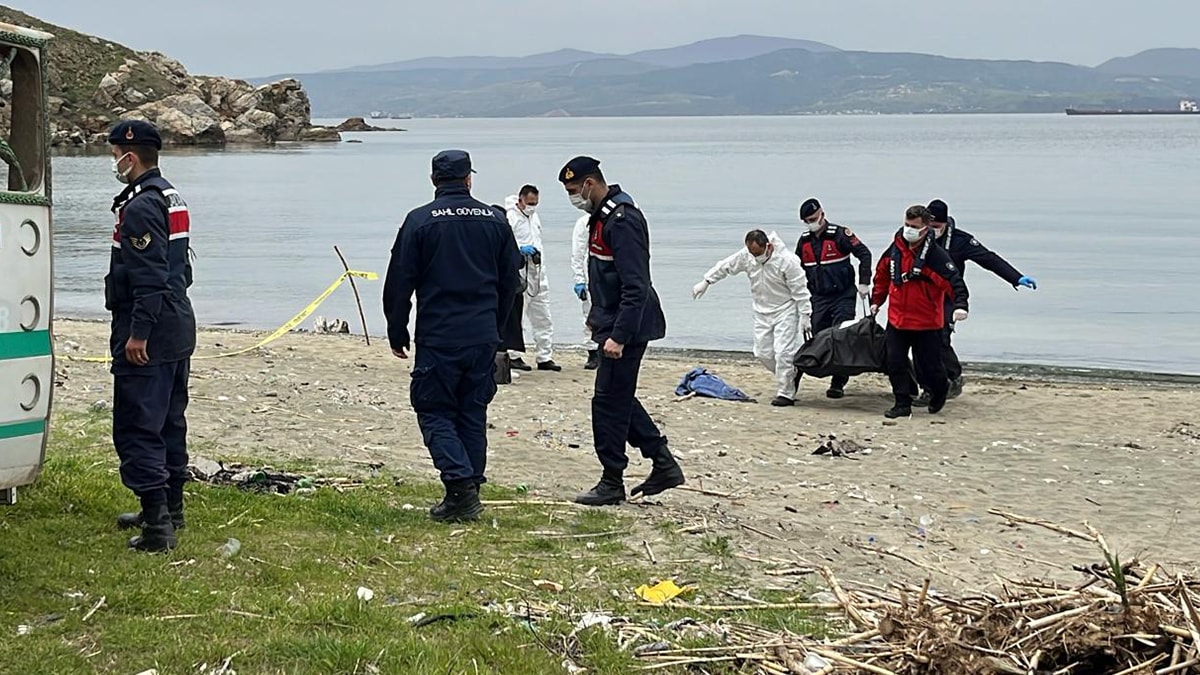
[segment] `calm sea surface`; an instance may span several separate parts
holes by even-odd
[[[961,226],[1039,282],[1039,291],[1018,291],[973,265],[967,269],[972,311],[957,340],[964,359],[1200,373],[1200,311],[1195,298],[1200,257],[1200,118],[1014,116],[935,116],[612,119],[404,120],[405,133],[348,134],[356,143],[245,150],[170,152],[162,162],[165,174],[182,191],[193,212],[193,245],[199,257],[192,294],[200,322],[274,329],[321,292],[342,270],[331,247],[338,244],[354,268],[384,273],[397,225],[408,210],[431,199],[428,159],[439,150],[456,146],[471,151],[477,170],[475,195],[497,203],[527,181],[539,185],[557,343],[579,342],[581,314],[570,288],[569,239],[577,215],[554,180],[563,161],[576,154],[596,155],[611,182],[618,182],[640,202],[651,224],[653,277],[669,318],[666,346],[749,350],[751,342],[750,297],[745,278],[728,279],[695,303],[689,291],[709,266],[739,247],[747,229],[777,230],[792,247],[800,231],[795,208],[804,197],[818,196],[832,221],[852,227],[877,255],[887,244],[908,205],[944,198]],[[107,209],[120,186],[112,179],[107,155],[58,155],[54,161],[58,315],[86,317],[103,316],[102,280],[107,266],[112,219]],[[371,334],[382,334],[381,282],[361,282]],[[348,285],[317,312],[359,323]]]

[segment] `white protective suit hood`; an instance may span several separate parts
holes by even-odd
[[[745,247],[716,265],[705,274],[705,279],[711,283],[715,283],[728,276],[745,272],[749,277],[754,311],[761,315],[773,315],[783,311],[799,312],[803,314],[812,313],[806,275],[800,260],[787,246],[780,236],[774,231],[767,236],[774,247],[770,258],[765,264],[759,264]]]
[[[513,230],[518,247],[527,246],[532,246],[543,252],[542,237],[542,230],[539,215],[535,212],[532,217],[526,216],[518,207],[518,195],[510,195],[504,200],[508,221]]]

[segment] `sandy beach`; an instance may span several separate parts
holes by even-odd
[[[884,420],[891,396],[882,376],[857,377],[841,402],[824,398],[825,382],[804,382],[796,408],[771,409],[772,375],[747,356],[698,357],[660,352],[646,358],[639,397],[669,437],[693,490],[673,490],[645,503],[616,507],[636,517],[650,537],[663,520],[694,529],[694,536],[725,536],[738,556],[829,565],[840,576],[871,582],[930,577],[942,588],[984,589],[1014,577],[1078,578],[1071,567],[1100,561],[1096,546],[1040,527],[1013,524],[989,511],[1001,510],[1082,530],[1085,521],[1102,532],[1123,558],[1138,557],[1190,569],[1200,557],[1200,542],[1187,535],[1200,527],[1199,497],[1193,492],[1200,441],[1200,387],[1108,381],[1063,381],[968,372],[966,393],[935,417],[921,411],[909,420]],[[293,333],[250,355],[204,358],[255,343],[262,334],[204,329],[193,370],[190,422],[193,455],[262,462],[331,461],[357,471],[377,462],[388,473],[436,478],[408,403],[409,361],[396,360],[382,340],[367,347],[359,336]],[[600,470],[591,448],[589,413],[592,374],[582,369],[582,352],[562,352],[563,373],[525,373],[510,386],[502,386],[491,410],[490,480],[509,486],[526,485],[534,498],[567,499],[596,482]],[[105,366],[69,358],[105,353],[108,324],[60,319],[55,325],[58,376],[55,409],[66,413],[111,400],[111,378]],[[706,366],[759,400],[755,404],[677,398],[673,392],[680,377],[694,365]],[[846,458],[812,454],[830,437],[862,449]],[[635,482],[649,470],[648,463],[635,456],[626,482]]]

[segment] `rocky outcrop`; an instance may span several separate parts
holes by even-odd
[[[118,118],[142,119],[155,123],[167,145],[220,145],[228,143],[272,144],[282,141],[328,142],[341,140],[336,130],[312,126],[310,101],[300,82],[292,78],[257,87],[243,80],[219,77],[190,75],[181,63],[158,52],[137,52],[99,80],[89,103],[109,113],[78,117],[66,125],[61,121],[72,108],[64,97],[50,97],[49,111],[56,124],[51,141],[53,145],[76,145],[106,142],[104,132]]]
[[[351,117],[335,127],[338,132],[377,132],[404,131],[404,129],[396,128],[387,128],[374,126],[366,122],[364,118],[360,117]]]
[[[298,80],[292,79],[285,79],[277,82],[258,87],[256,91],[259,100],[258,109],[273,113],[278,121],[278,132],[281,140],[300,140],[304,133],[313,126],[311,122],[311,105],[307,94]]]
[[[170,96],[155,102],[145,104],[127,113],[123,117],[134,119],[143,119],[152,123],[157,127],[165,144],[184,145],[220,145],[228,140],[219,114],[194,92]]]

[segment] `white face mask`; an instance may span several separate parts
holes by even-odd
[[[927,228],[916,228],[905,225],[903,228],[902,238],[909,243],[914,243],[920,240]]]
[[[583,197],[583,188],[582,185],[578,193],[568,195],[570,202],[575,208],[590,214],[593,208],[589,200]]]
[[[536,213],[537,209],[537,205],[525,205],[523,208],[523,212],[526,216],[531,217]]]
[[[123,155],[120,157],[114,157],[112,160],[112,172],[117,181],[123,184],[129,183],[129,174],[133,171],[133,166],[132,162],[123,172],[120,168],[120,160],[128,155]]]
[[[820,231],[824,226],[822,219],[818,218],[815,222],[807,223],[808,227],[811,232],[815,233]]]
[[[769,261],[771,256],[769,252],[758,256],[754,256],[754,260],[761,265],[765,265]]]

